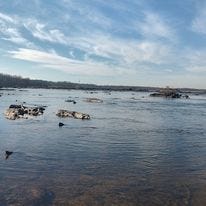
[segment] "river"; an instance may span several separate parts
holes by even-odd
[[[92,92],[73,90],[17,89],[1,91],[0,106],[0,206],[28,206],[66,205],[77,206],[124,206],[178,206],[202,206],[206,204],[206,96],[200,95],[191,95],[189,99],[169,99],[149,97],[149,93],[137,92],[116,92],[106,93],[102,91]],[[43,115],[26,119],[9,120],[4,117],[4,111],[11,105],[22,102],[31,105],[35,104],[47,106]],[[60,118],[56,116],[57,109],[65,109],[87,113],[91,116],[91,120],[82,120],[70,118]],[[84,101],[88,96],[102,99],[104,103],[89,103]],[[6,150],[15,152],[5,161],[4,154]],[[76,104],[65,102],[66,99],[75,99]],[[59,129],[58,122],[62,122],[66,125]]]

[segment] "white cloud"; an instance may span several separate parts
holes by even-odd
[[[75,38],[71,39],[71,44],[76,47],[80,48],[80,49],[85,51],[90,54],[94,54],[111,59],[127,67],[132,65],[135,63],[149,63],[160,64],[165,62],[168,60],[167,56],[170,56],[170,47],[161,43],[161,42],[131,40],[127,40],[104,35],[97,34],[95,35],[87,36],[76,39]]]
[[[15,23],[15,22],[14,18],[12,18],[9,16],[5,14],[1,13],[0,14],[0,19],[7,22],[14,23]]]
[[[18,18],[12,17],[2,13],[0,13],[0,39],[1,39],[12,42],[16,44],[24,45],[25,46],[30,47],[34,47],[34,44],[30,42],[30,41],[23,37],[23,36],[19,30],[19,25],[20,23]]]
[[[196,16],[192,22],[192,27],[191,27],[193,31],[199,33],[206,34],[206,12],[205,7],[204,9],[200,9],[200,11],[199,11],[197,16]]]
[[[22,37],[22,36],[17,29],[13,28],[7,28],[9,29],[5,29],[4,32],[2,32],[4,36],[5,37],[1,37],[1,39],[13,42],[14,43],[28,45],[26,46],[32,45],[29,41]]]
[[[119,38],[112,35],[109,35],[104,32],[94,32],[89,34],[81,33],[71,36],[65,34],[58,29],[54,28],[51,29],[51,25],[47,25],[35,19],[24,19],[24,26],[36,38],[40,40],[54,43],[66,45],[73,48],[81,50],[85,52],[85,60],[94,62],[99,65],[100,61],[96,61],[95,57],[92,57],[92,55],[96,55],[108,59],[101,65],[112,64],[118,66],[132,69],[137,68],[137,64],[142,63],[140,64],[148,63],[157,64],[161,64],[167,61],[170,54],[170,47],[164,44],[159,41],[155,41],[143,40],[142,41],[136,40],[131,40]],[[19,26],[23,21],[21,18],[16,18],[19,20],[15,24],[11,23],[8,28],[3,31],[3,35],[2,39],[10,41],[19,44],[23,45],[30,48],[35,48],[35,46],[22,36],[18,29]],[[160,26],[154,32],[160,31],[164,35],[169,35],[166,29],[161,31]],[[74,56],[74,53],[71,53],[73,58],[78,58],[78,54]],[[12,17],[6,16],[9,20]]]
[[[43,51],[21,48],[18,50],[8,52],[10,53],[12,58],[28,61],[40,64],[41,67],[52,68],[54,69],[63,71],[71,74],[88,75],[108,76],[117,74],[119,73],[120,74],[124,72],[124,69],[120,69],[114,68],[95,62],[95,63],[89,60],[85,61],[81,61],[75,60],[61,56],[58,55],[52,52],[53,53],[43,52]]]
[[[50,29],[44,24],[36,20],[29,19],[25,24],[25,27],[31,32],[33,36],[41,40],[42,41],[46,41],[66,45],[86,52],[85,59],[92,55],[96,55],[104,58],[108,58],[108,61],[115,63],[120,66],[128,67],[132,67],[134,63],[145,62],[149,63],[160,64],[166,61],[167,54],[170,55],[170,50],[169,46],[165,45],[160,42],[149,41],[127,40],[112,36],[102,32],[86,34],[84,33],[77,34],[76,36],[67,36],[61,31],[57,29]]]
[[[42,23],[39,23],[37,20],[33,19],[29,19],[25,21],[27,22],[25,23],[24,24],[25,28],[26,28],[30,31],[33,36],[43,41],[55,42],[56,43],[66,44],[67,42],[66,37],[62,32],[57,29],[50,29],[46,28],[46,25]]]
[[[169,22],[166,21],[166,19],[155,13],[151,12],[144,12],[144,16],[143,21],[138,20],[138,21],[136,24],[138,32],[140,32],[144,37],[149,38],[147,37],[163,38],[168,39],[173,41],[176,40],[174,29],[171,28],[171,26],[169,26]]]

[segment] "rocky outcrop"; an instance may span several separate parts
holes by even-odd
[[[79,119],[88,119],[86,120],[90,119],[90,116],[87,114],[79,112],[73,111],[63,110],[59,110],[56,115],[59,117],[64,117],[62,118],[67,117],[69,117]]]
[[[189,96],[187,95],[183,95],[179,93],[176,89],[166,88],[164,89],[163,89],[158,92],[150,94],[151,97],[158,97],[173,98],[189,98]]]
[[[5,116],[7,119],[14,120],[19,118],[23,118],[27,115],[31,116],[35,116],[42,115],[45,109],[44,107],[28,107],[21,105],[10,105],[9,110],[8,108],[5,112]]]
[[[96,98],[88,98],[84,101],[91,103],[102,103],[103,101],[103,100]]]

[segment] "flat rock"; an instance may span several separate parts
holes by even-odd
[[[73,111],[63,110],[59,110],[56,115],[59,117],[69,117],[79,119],[90,119],[90,116],[87,114],[79,112]]]
[[[86,98],[86,100],[84,101],[91,103],[103,103],[103,100],[96,98]]]

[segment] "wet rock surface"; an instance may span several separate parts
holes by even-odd
[[[88,114],[83,113],[74,111],[64,110],[59,110],[56,115],[59,117],[64,117],[62,118],[67,117],[69,117],[79,119],[88,119],[86,120],[90,119],[90,115]]]
[[[86,98],[85,102],[94,103],[103,103],[103,100],[102,99],[94,98]]]
[[[5,112],[5,117],[8,119],[13,120],[21,118],[24,118],[28,116],[35,116],[42,115],[45,109],[45,107],[36,106],[34,107],[29,107],[22,105],[10,105],[9,110],[8,108]]]

